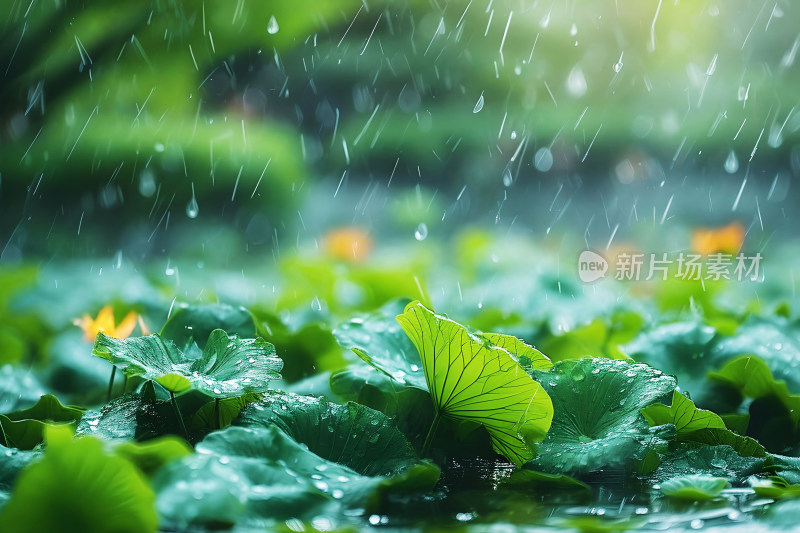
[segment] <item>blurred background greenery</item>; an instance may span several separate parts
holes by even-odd
[[[376,210],[400,227],[432,224],[449,214],[490,222],[507,198],[519,215],[568,197],[595,210],[599,198],[656,197],[660,214],[671,193],[662,187],[667,179],[690,193],[671,208],[715,218],[714,208],[692,202],[706,194],[691,185],[736,191],[750,178],[746,198],[792,203],[791,181],[800,171],[800,129],[797,7],[793,2],[620,0],[551,2],[539,0],[387,1],[123,0],[111,3],[92,0],[7,0],[0,8],[0,102],[0,233],[7,261],[28,253],[111,254],[123,245],[139,256],[180,249],[200,226],[237,235],[242,246],[274,248],[281,239],[293,239],[297,227],[326,228],[351,217],[388,186],[393,187],[392,206]],[[572,230],[582,232],[588,217],[578,217]],[[535,222],[549,232],[553,219]]]

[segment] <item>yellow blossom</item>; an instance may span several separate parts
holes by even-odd
[[[113,309],[111,306],[105,306],[99,312],[94,320],[89,314],[84,314],[82,318],[73,320],[73,323],[84,331],[84,336],[87,341],[94,341],[98,332],[102,332],[108,336],[123,339],[130,336],[140,318],[136,312],[130,311],[122,320],[119,324],[115,324]]]

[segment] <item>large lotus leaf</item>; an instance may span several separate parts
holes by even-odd
[[[394,476],[418,464],[419,460],[410,443],[396,427],[393,421],[382,413],[359,404],[349,402],[344,405],[333,404],[324,399],[283,393],[270,393],[259,402],[251,404],[241,414],[236,423],[243,426],[276,426],[296,441],[306,445],[310,451],[326,460],[339,463],[365,476]]]
[[[191,358],[171,341],[156,335],[123,339],[114,339],[99,332],[92,352],[99,357],[107,359],[130,375],[139,375],[146,379],[154,380],[173,392],[183,392],[191,387],[215,398],[227,398],[239,396],[249,392],[262,392],[267,390],[269,381],[279,379],[282,362],[275,354],[274,347],[262,339],[241,339],[218,329],[212,332],[200,357]]]
[[[222,329],[230,335],[236,335],[242,338],[256,338],[256,327],[252,316],[247,309],[224,304],[194,305],[181,304],[173,309],[168,320],[161,329],[160,334],[163,338],[171,340],[179,347],[183,347],[193,341],[202,349],[214,329]]]
[[[18,409],[23,409],[31,406],[35,404],[45,392],[42,386],[29,372],[17,367],[10,365],[3,365],[0,369],[0,412],[8,412]]]
[[[672,402],[669,407],[663,404],[653,404],[642,409],[642,413],[652,427],[667,424],[676,425],[678,441],[715,445],[731,445],[741,456],[750,456],[765,457],[765,450],[758,442],[751,438],[734,433],[727,428],[722,418],[710,411],[698,409],[691,400],[676,390],[673,394]]]
[[[641,333],[630,342],[622,347],[623,351],[637,361],[645,362],[670,374],[677,376],[682,388],[695,392],[703,381],[698,381],[698,376],[703,376],[706,370],[714,366],[709,354],[717,334],[714,328],[703,324],[699,319],[694,321],[669,323]]]
[[[350,349],[366,362],[401,385],[407,385],[428,391],[428,389],[421,359],[414,345],[394,318],[403,312],[410,300],[393,300],[374,313],[356,316],[343,323],[333,330],[336,340],[342,347]]]
[[[11,489],[20,472],[30,463],[36,460],[41,456],[41,452],[37,451],[26,451],[0,446],[0,494]]]
[[[724,363],[738,356],[756,355],[764,361],[776,379],[785,381],[790,391],[800,392],[800,378],[797,371],[800,354],[800,325],[795,321],[791,321],[779,316],[764,317],[751,315],[736,331],[733,336],[720,339],[713,349],[712,354],[716,366],[720,366]]]
[[[73,440],[71,430],[61,427],[50,427],[47,434],[47,445],[43,458],[27,468],[19,475],[11,498],[0,514],[0,524],[13,524],[14,533],[39,533],[49,531],[83,533],[88,531],[102,533],[144,533],[157,531],[158,522],[154,506],[155,495],[137,469],[125,459],[105,454],[103,441],[88,437]]]
[[[725,478],[734,483],[740,483],[748,477],[761,471],[766,461],[765,457],[742,457],[731,446],[725,445],[714,446],[706,445],[697,446],[687,445],[681,445],[678,449],[663,457],[659,466],[649,477],[655,481],[663,481],[675,477],[694,474],[705,474]]]
[[[671,395],[676,385],[676,379],[646,365],[629,363],[625,361],[599,358],[560,361],[549,372],[535,372],[536,378],[541,382],[552,398],[555,413],[552,426],[546,438],[538,447],[538,455],[529,464],[532,469],[552,473],[563,473],[576,476],[611,467],[632,469],[635,463],[643,458],[661,439],[659,435],[668,436],[670,425],[650,429],[640,410],[644,407],[663,400]]]
[[[356,402],[381,412],[392,418],[401,432],[418,448],[422,446],[434,418],[434,407],[429,393],[416,387],[410,387],[399,384],[373,367],[360,364],[354,364],[330,376],[330,389],[343,400]]]
[[[727,479],[703,474],[694,474],[672,478],[661,483],[660,491],[669,498],[677,500],[690,501],[705,501],[713,499],[719,496],[723,490],[729,486]]]
[[[708,374],[708,378],[713,382],[737,392],[740,398],[753,399],[747,406],[750,416],[747,430],[747,434],[756,438],[772,451],[784,452],[797,444],[799,438],[798,425],[800,418],[800,395],[790,393],[786,383],[775,379],[767,363],[755,356],[745,356],[730,361],[719,370]]]
[[[328,461],[314,454],[304,445],[296,442],[276,426],[266,427],[232,427],[211,434],[197,445],[197,455],[167,465],[155,477],[153,483],[159,495],[158,509],[167,522],[182,524],[209,524],[268,525],[270,521],[294,518],[309,519],[326,507],[327,514],[347,508],[374,508],[384,492],[404,483],[416,488],[431,487],[437,478],[425,479],[427,471],[421,471],[414,467],[394,478],[364,476],[343,465]]]
[[[32,407],[0,416],[0,434],[1,444],[25,450],[30,450],[44,441],[45,432],[47,424],[63,424],[76,425],[84,413],[81,409],[62,405],[56,397],[48,394],[41,397],[39,401]]]
[[[553,406],[545,390],[525,372],[516,360],[506,350],[495,345],[485,338],[472,334],[463,326],[443,316],[437,315],[418,302],[411,302],[397,319],[403,329],[415,345],[421,357],[427,385],[438,413],[451,419],[478,423],[486,428],[496,451],[518,465],[532,458],[533,454],[527,442],[541,441],[549,429],[553,414]]]
[[[170,401],[162,396],[168,396],[164,389],[150,382],[146,382],[140,393],[132,393],[115,399],[98,409],[90,410],[85,413],[75,432],[79,435],[91,435],[106,440],[116,441],[123,440],[146,440],[169,434],[185,436]],[[187,417],[186,413],[195,413],[208,398],[200,392],[191,391],[176,398],[179,409]]]

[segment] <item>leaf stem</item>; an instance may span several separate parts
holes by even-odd
[[[112,370],[109,383],[107,394],[107,402],[111,401],[112,392],[115,376],[116,370],[116,366],[112,366]]]
[[[175,413],[184,435],[187,441],[189,440],[188,432],[186,428],[181,414],[177,404],[174,392],[170,391],[170,395],[171,403],[173,407]]]
[[[215,398],[214,415],[214,419],[216,426],[215,430],[216,429],[222,429],[221,427],[220,412],[220,400],[219,398]]]
[[[421,456],[423,457],[427,456],[429,450],[441,419],[441,415],[439,410],[435,410],[435,415],[425,440],[421,452]]]

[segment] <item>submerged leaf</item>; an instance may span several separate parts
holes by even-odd
[[[155,380],[172,392],[182,392],[191,387],[215,398],[227,398],[239,396],[249,392],[263,392],[267,390],[269,381],[279,379],[282,362],[275,354],[274,347],[262,339],[241,339],[218,329],[211,332],[201,356],[193,359],[171,341],[156,335],[121,340],[98,334],[93,354],[108,360],[130,375],[139,375],[146,379]]]
[[[421,357],[427,385],[438,413],[452,419],[476,422],[487,429],[494,449],[516,464],[521,464],[533,457],[533,453],[526,442],[542,441],[550,426],[553,415],[553,405],[545,390],[527,374],[506,350],[494,345],[488,340],[470,333],[461,325],[443,316],[436,315],[418,302],[411,302],[397,319],[403,329],[415,345]]]
[[[632,469],[635,463],[644,458],[647,452],[675,429],[668,425],[650,429],[640,410],[644,407],[663,400],[675,389],[676,379],[646,365],[629,363],[625,361],[596,358],[560,361],[548,372],[533,373],[551,395],[555,412],[552,428],[545,439],[538,447],[538,455],[529,464],[532,469],[552,473],[565,473],[576,476],[611,467]]]
[[[724,478],[715,477],[702,474],[696,474],[673,478],[662,483],[660,489],[663,494],[672,499],[688,501],[705,501],[713,499],[719,496],[724,488],[729,486],[728,481]]]

